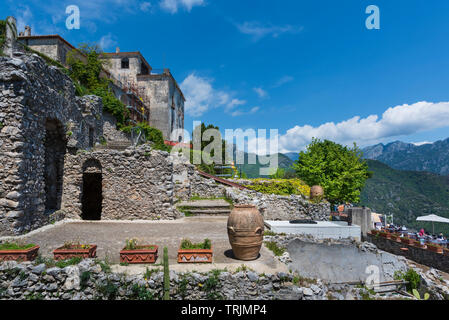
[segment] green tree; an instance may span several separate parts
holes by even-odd
[[[298,161],[293,164],[297,176],[310,185],[319,185],[323,187],[325,192],[325,198],[332,203],[347,202],[358,203],[360,199],[360,194],[365,184],[366,180],[372,176],[372,173],[368,171],[368,166],[366,161],[362,160],[362,153],[355,143],[352,149],[328,140],[313,139],[312,143],[308,146],[306,151],[300,152]]]
[[[194,128],[193,135],[193,150],[191,150],[191,163],[193,163],[193,153],[201,153],[201,158],[205,148],[215,141],[216,137],[212,137],[209,141],[203,141],[203,136],[207,129],[215,129],[219,131],[219,127],[210,124],[206,126],[203,122],[202,124]],[[222,163],[216,163],[208,164],[204,163],[202,157],[202,163],[196,166],[198,169],[207,173],[212,174],[232,174],[232,169],[225,169],[221,170],[214,168],[218,165],[225,165],[226,156],[225,158],[226,150],[226,140],[222,139],[220,133],[220,137],[222,146]],[[211,150],[210,157],[213,157],[215,154],[215,150]],[[200,150],[197,150],[198,146],[202,146]],[[201,139],[200,141],[196,141],[196,139]]]

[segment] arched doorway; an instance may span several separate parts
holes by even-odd
[[[52,212],[60,209],[62,196],[63,182],[64,160],[66,149],[66,144],[64,128],[60,121],[53,119],[47,119],[45,125],[45,138],[44,142],[45,154],[45,160],[44,177],[45,185],[44,187],[46,196],[45,207],[46,212]]]
[[[102,171],[100,162],[92,159],[85,162],[83,166],[83,177],[82,194],[81,198],[82,202],[82,220],[101,220],[102,204],[103,197],[102,194]]]

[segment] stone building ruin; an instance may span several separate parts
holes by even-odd
[[[178,156],[152,149],[151,143],[135,147],[130,144],[129,136],[116,129],[115,119],[103,110],[102,99],[94,95],[76,96],[74,82],[56,66],[51,66],[38,54],[27,51],[17,40],[14,19],[9,17],[8,38],[0,60],[0,236],[22,234],[56,221],[67,218],[83,220],[141,220],[176,219],[184,215],[175,208],[176,201],[190,199],[194,194],[204,197],[229,195],[235,202],[246,201],[247,195],[237,195],[211,180],[200,177],[192,164],[179,161]],[[141,75],[145,77],[155,77],[158,84],[153,89],[156,94],[170,96],[175,100],[175,109],[181,113],[174,126],[183,126],[183,98],[172,76],[167,73],[163,75]],[[278,207],[292,208],[290,200],[271,197],[266,201],[254,192],[250,195],[253,202],[268,205],[260,207],[263,214],[268,217],[276,217]],[[297,212],[298,217],[314,216],[323,217],[329,208],[302,201]],[[160,99],[164,103],[168,103],[169,110],[173,110],[169,100]],[[124,143],[120,149],[113,143]],[[279,200],[287,203],[280,207]],[[107,146],[102,143],[107,136]],[[150,83],[155,79],[143,80]]]

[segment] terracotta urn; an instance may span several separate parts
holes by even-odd
[[[235,257],[240,260],[248,261],[257,259],[263,242],[264,222],[262,215],[256,207],[252,205],[236,205],[229,216],[227,226],[229,240]]]
[[[310,190],[310,198],[312,199],[319,198],[324,196],[324,190],[321,186],[315,185],[316,186],[312,186]]]

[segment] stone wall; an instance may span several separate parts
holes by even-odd
[[[449,272],[449,256],[433,252],[429,250],[410,245],[384,238],[380,236],[375,236],[369,233],[367,235],[367,240],[371,242],[375,245],[382,250],[398,255],[403,256],[420,264],[435,268],[445,272]],[[409,250],[402,250],[402,248],[406,248]]]
[[[83,213],[83,201],[88,201],[83,194],[83,174],[97,172],[100,176],[102,188],[101,215],[101,220],[125,219],[130,220],[143,219],[141,220],[175,219],[178,215],[173,206],[173,166],[168,153],[151,149],[148,144],[134,149],[128,149],[124,151],[108,150],[87,151],[75,155],[67,154],[65,160],[64,189],[62,209],[66,218],[80,219],[87,213],[85,209]]]
[[[286,221],[298,219],[310,219],[318,221],[324,221],[329,219],[330,213],[330,204],[327,202],[317,203],[319,204],[313,203],[299,195],[282,196],[270,194],[265,194],[250,190],[241,190],[234,188],[226,187],[226,196],[232,200],[236,204],[251,204],[256,205],[262,214],[265,220],[282,220]]]
[[[115,142],[130,142],[131,140],[130,136],[122,131],[117,130],[117,121],[115,117],[111,114],[107,112],[103,112],[103,136],[106,140],[108,142],[114,141]]]
[[[150,276],[146,278],[142,275],[128,275],[117,273],[107,273],[103,271],[101,266],[89,258],[75,265],[62,268],[54,267],[49,268],[44,264],[23,263],[19,264],[13,261],[0,263],[0,300],[7,300],[107,300],[161,300],[163,296],[163,272],[155,272]],[[286,273],[266,274],[260,274],[250,271],[243,271],[236,273],[223,272],[213,273],[182,273],[170,271],[170,300],[214,300],[218,299],[233,300],[302,300],[313,300],[326,299],[326,287],[319,283],[302,286],[292,283],[294,276]]]
[[[67,147],[68,151],[80,149],[87,149],[102,136],[102,106],[101,99],[95,96],[76,97],[74,86],[70,78],[55,67],[48,66],[40,56],[14,52],[15,58],[0,57],[0,227],[0,235],[8,235],[26,232],[48,223],[48,211],[52,211],[54,207],[48,207],[47,191],[49,186],[53,193],[60,197],[61,185],[57,178],[60,174],[63,162],[59,160],[59,167],[45,165],[56,143],[61,148]],[[49,184],[46,179],[56,179]],[[55,201],[60,204],[60,198]]]

